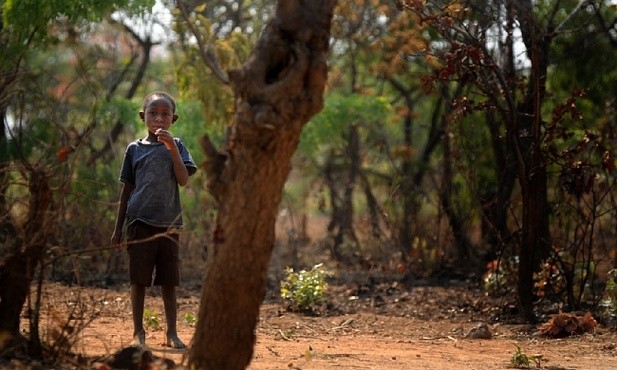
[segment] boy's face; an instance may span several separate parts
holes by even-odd
[[[173,108],[170,102],[163,98],[159,98],[151,101],[149,103],[145,108],[146,111],[140,112],[140,117],[146,124],[149,132],[154,133],[159,129],[168,130],[173,123],[179,118],[173,111]]]

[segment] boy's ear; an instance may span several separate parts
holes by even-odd
[[[141,112],[140,110],[139,115],[142,121],[146,120],[145,119],[145,114],[142,110]]]
[[[178,120],[179,116],[176,114],[174,114],[172,118],[172,124],[174,123]]]

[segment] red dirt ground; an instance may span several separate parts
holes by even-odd
[[[552,339],[539,335],[536,326],[500,323],[496,318],[505,306],[462,284],[453,283],[446,287],[422,286],[404,289],[394,283],[369,286],[347,285],[330,287],[331,303],[322,315],[312,317],[286,311],[281,301],[267,300],[262,306],[253,361],[249,370],[294,369],[497,369],[513,368],[511,360],[519,346],[521,353],[539,358],[539,364],[532,362],[530,368],[558,370],[563,369],[617,369],[617,332],[598,326],[594,332],[562,339]],[[50,283],[44,286],[44,303],[41,326],[42,336],[53,337],[55,330],[68,321],[75,330],[68,338],[76,340],[71,351],[93,358],[107,356],[130,344],[132,328],[127,289],[70,288],[63,285]],[[193,291],[179,290],[179,336],[189,344],[194,328],[187,319],[198,312],[199,297],[197,288]],[[163,347],[164,329],[148,329],[147,344],[155,355],[173,360],[180,365],[183,361],[184,350],[173,350]],[[146,308],[155,313],[162,327],[164,323],[160,294],[153,288],[146,299]],[[470,339],[465,336],[480,323],[487,323],[492,335],[492,339]],[[68,320],[70,310],[77,319]]]

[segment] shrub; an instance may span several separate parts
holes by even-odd
[[[190,312],[184,314],[184,323],[190,326],[195,327],[197,322],[197,317],[194,313]]]
[[[325,301],[327,287],[326,278],[329,274],[324,268],[322,264],[317,264],[310,271],[303,270],[299,272],[295,272],[290,266],[285,268],[286,275],[280,284],[280,293],[282,299],[291,302],[293,308],[306,312],[313,312],[316,306],[322,305]]]
[[[146,308],[144,311],[143,318],[144,325],[147,329],[151,329],[157,331],[162,329],[159,321],[158,312],[151,310]]]

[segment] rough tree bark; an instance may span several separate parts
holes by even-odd
[[[204,166],[208,179],[208,187],[218,205],[214,245],[209,251],[199,312],[199,321],[188,356],[189,366],[196,369],[242,369],[247,367],[251,360],[259,311],[265,292],[267,268],[274,243],[275,220],[284,184],[290,170],[292,156],[297,146],[302,128],[311,117],[322,109],[324,90],[327,78],[327,56],[332,15],[336,0],[281,0],[278,4],[273,18],[266,27],[250,59],[239,69],[230,71],[230,79],[236,95],[236,113],[223,150],[216,150],[207,137],[201,141],[207,156]]]

